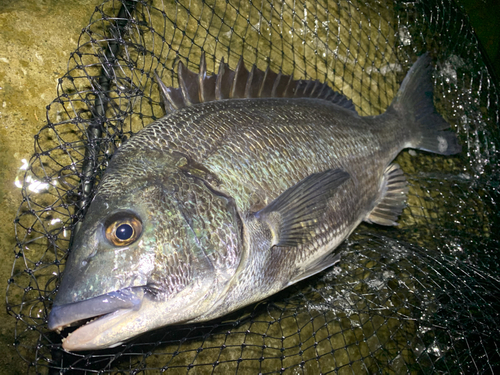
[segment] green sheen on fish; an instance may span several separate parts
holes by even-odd
[[[168,88],[157,78],[167,115],[146,127],[119,148],[113,157],[72,245],[60,287],[49,317],[49,329],[58,330],[96,318],[77,329],[62,342],[65,350],[90,350],[116,346],[142,333],[168,325],[207,321],[263,299],[340,261],[336,248],[362,221],[394,226],[403,209],[408,188],[403,173],[393,160],[404,148],[414,148],[444,155],[457,154],[462,150],[448,124],[433,108],[430,56],[422,55],[410,70],[393,102],[383,115],[360,118],[351,101],[320,82],[299,80],[267,70],[263,72],[254,67],[248,72],[241,59],[234,72],[222,61],[217,75],[208,76],[203,56],[198,74],[179,65],[179,88]]]

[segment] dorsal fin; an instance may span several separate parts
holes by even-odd
[[[247,70],[241,56],[234,72],[222,58],[219,67],[218,73],[210,76],[206,72],[206,62],[204,53],[202,53],[200,63],[200,72],[196,73],[188,69],[181,61],[178,65],[178,88],[167,87],[155,72],[155,77],[160,88],[160,92],[165,110],[168,113],[199,103],[235,98],[314,98],[328,101],[357,113],[351,100],[330,88],[326,83],[322,83],[316,80],[295,80],[290,76],[274,72],[268,67],[264,72],[253,65],[251,71]]]

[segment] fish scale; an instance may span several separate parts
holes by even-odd
[[[167,87],[157,78],[167,115],[140,131],[116,151],[74,241],[55,303],[49,317],[49,328],[57,330],[97,316],[101,317],[75,330],[62,344],[66,350],[85,350],[112,347],[150,330],[168,325],[210,320],[267,297],[340,261],[342,254],[335,249],[362,221],[394,226],[403,209],[408,189],[403,173],[392,161],[403,148],[414,148],[445,155],[457,154],[461,149],[455,134],[448,131],[449,125],[433,108],[430,57],[424,54],[412,67],[389,109],[380,116],[360,117],[349,100],[324,84],[314,81],[295,80],[291,77],[254,68],[247,72],[241,59],[234,72],[222,60],[218,74],[208,77],[203,56],[198,75],[179,64],[179,88]],[[106,305],[109,296],[113,303]]]

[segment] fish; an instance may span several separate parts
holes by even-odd
[[[267,69],[263,72],[254,65],[249,71],[241,58],[234,71],[222,59],[217,74],[207,75],[205,56],[201,57],[199,73],[191,71],[181,62],[178,66],[178,88],[168,87],[156,76],[166,115],[142,129],[117,149],[112,157],[71,246],[59,288],[48,318],[48,329],[60,332],[66,327],[80,326],[63,339],[62,346],[67,351],[96,350],[115,347],[139,335],[165,326],[209,321],[264,299],[341,261],[341,253],[337,248],[361,222],[394,227],[406,204],[408,186],[403,170],[393,161],[402,150],[410,148],[446,156],[461,153],[461,147],[448,122],[436,111],[433,103],[432,58],[424,53],[411,67],[393,101],[384,113],[376,116],[360,116],[351,100],[319,81],[301,80]]]

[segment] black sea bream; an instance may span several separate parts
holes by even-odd
[[[411,68],[391,106],[381,116],[359,117],[351,101],[318,81],[295,81],[290,77],[256,69],[246,70],[241,60],[234,72],[222,61],[217,75],[207,76],[203,57],[198,75],[179,65],[179,89],[169,88],[159,82],[168,114],[137,133],[115,153],[73,243],[59,291],[49,318],[49,329],[57,330],[98,317],[75,331],[62,343],[66,350],[86,350],[113,347],[141,333],[167,325],[205,321],[213,319],[265,298],[338,262],[342,258],[334,250],[363,221],[385,225],[394,225],[404,206],[407,188],[403,172],[393,161],[404,148],[414,148],[444,155],[459,153],[461,148],[449,125],[433,108],[430,57],[424,54]]]

